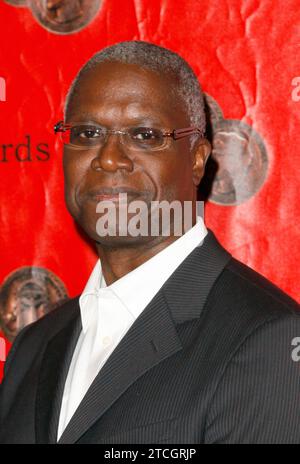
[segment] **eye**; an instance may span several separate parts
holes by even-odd
[[[130,135],[133,141],[138,144],[145,146],[145,145],[150,146],[158,146],[164,143],[164,137],[162,132],[158,129],[143,127],[138,127],[136,128],[132,128],[130,131]]]
[[[102,128],[94,126],[74,126],[71,131],[73,136],[73,137],[77,138],[88,139],[95,138],[103,136],[103,132]]]
[[[159,138],[159,133],[160,131],[150,128],[134,128],[132,132],[133,139],[134,138],[141,141],[154,139]]]
[[[105,133],[104,129],[99,126],[89,125],[79,125],[77,126],[73,126],[70,131],[70,136],[69,143],[75,145],[82,146],[86,146],[99,145],[102,141],[104,139]]]

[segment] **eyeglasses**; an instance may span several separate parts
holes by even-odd
[[[149,150],[153,151],[158,150],[163,150],[169,147],[171,139],[176,140],[193,135],[204,137],[203,131],[196,127],[191,127],[169,131],[148,127],[132,127],[125,131],[121,130],[110,130],[97,124],[83,123],[78,122],[74,123],[66,123],[59,121],[54,127],[54,132],[59,134],[64,144],[71,148],[86,149],[98,148],[104,145],[107,140],[109,134],[117,134],[121,136],[122,143],[132,150]]]

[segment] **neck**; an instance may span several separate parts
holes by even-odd
[[[136,268],[147,261],[179,238],[181,237],[177,235],[161,236],[150,238],[152,239],[147,241],[143,240],[129,244],[124,243],[120,244],[116,243],[112,244],[96,243],[96,246],[99,258],[101,262],[102,271],[107,287]],[[196,219],[195,217],[192,226],[196,225]]]
[[[111,285],[114,282],[127,274],[154,256],[179,238],[179,236],[172,236],[166,237],[156,237],[151,242],[131,245],[132,246],[106,246],[102,244],[96,244],[98,254],[101,264],[103,274],[107,286]]]
[[[175,241],[181,237],[173,233],[168,236],[159,235],[159,236],[144,238],[146,237],[141,237],[133,242],[120,242],[116,241],[108,243],[103,243],[97,242],[96,245],[98,255],[101,262],[102,271],[107,287],[113,283],[138,267],[161,251]],[[192,221],[191,228],[197,223],[197,214],[195,208],[192,215]],[[184,228],[184,223],[181,228],[187,232]]]

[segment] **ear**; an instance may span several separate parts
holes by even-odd
[[[193,182],[195,186],[198,186],[203,176],[206,162],[211,152],[211,145],[208,140],[204,139],[200,141],[201,142],[197,146],[193,154],[193,164],[192,171],[193,175],[192,176]]]

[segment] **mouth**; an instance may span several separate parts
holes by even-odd
[[[142,192],[128,187],[123,187],[104,187],[100,189],[96,189],[92,190],[87,193],[87,198],[92,201],[96,202],[105,201],[110,201],[119,203],[125,201],[131,201],[136,198],[140,196]]]

